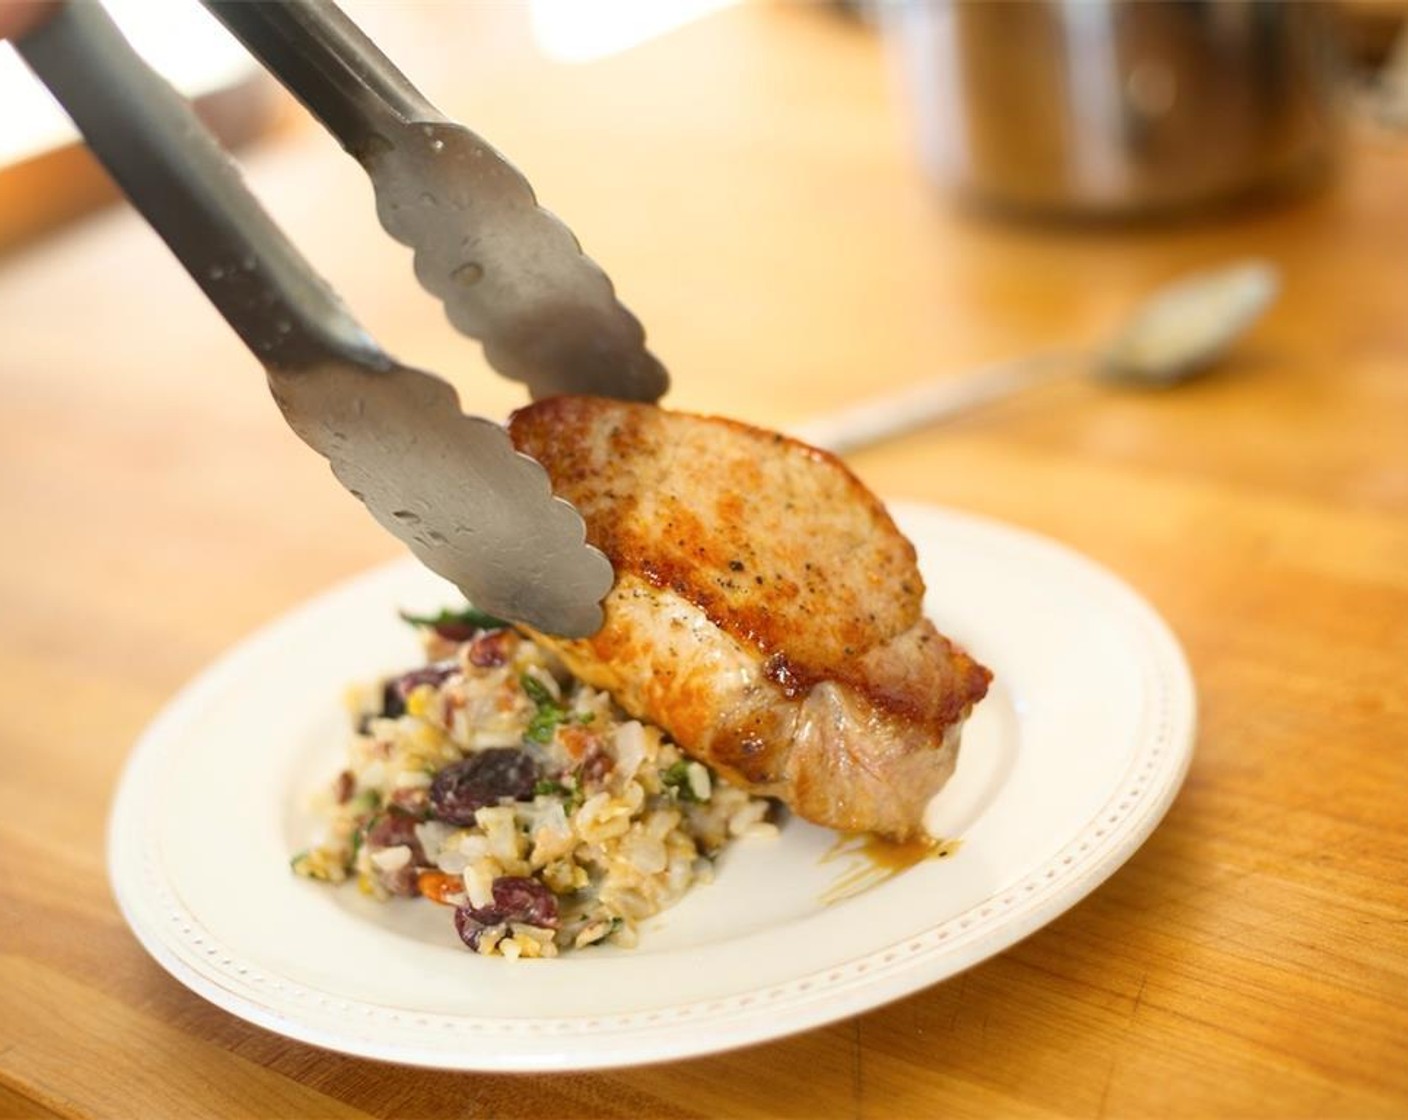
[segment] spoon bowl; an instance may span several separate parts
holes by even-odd
[[[1139,302],[1102,346],[1076,351],[1043,351],[979,368],[961,375],[927,382],[807,421],[791,429],[792,436],[835,454],[844,454],[946,420],[1074,371],[1085,373],[1108,383],[1146,388],[1172,387],[1213,367],[1274,301],[1280,289],[1279,272],[1268,262],[1250,260],[1180,278],[1159,288]]]
[[[1203,372],[1216,363],[1274,301],[1279,291],[1279,274],[1273,266],[1263,261],[1248,261],[1213,271],[1195,274],[1161,287],[1138,305],[1100,356],[1095,370],[1108,381],[1153,386],[1172,386]]]

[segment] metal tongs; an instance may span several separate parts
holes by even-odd
[[[17,44],[21,55],[65,107],[100,160],[267,371],[272,393],[293,431],[330,462],[336,478],[427,566],[456,584],[479,608],[569,638],[591,634],[601,626],[600,602],[614,580],[609,560],[585,543],[582,518],[570,504],[553,496],[543,467],[515,450],[501,425],[462,413],[453,387],[433,375],[401,365],[381,349],[288,241],[247,190],[237,169],[180,96],[136,55],[95,0],[71,0],[49,22]],[[538,206],[526,179],[476,134],[444,118],[330,0],[283,2],[202,1],[368,171],[385,230],[414,250],[415,273],[461,332],[480,340],[494,369],[526,384],[535,398],[568,391],[654,402],[668,387],[664,368],[646,349],[640,323],[616,300],[611,283],[561,222]]]

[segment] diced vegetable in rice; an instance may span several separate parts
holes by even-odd
[[[694,884],[711,880],[714,860],[731,837],[772,833],[769,801],[748,796],[682,754],[660,729],[629,719],[603,693],[575,680],[541,647],[481,613],[407,619],[422,628],[428,663],[370,689],[354,690],[349,699],[356,729],[346,770],[337,776],[324,800],[325,836],[320,844],[294,857],[292,867],[300,875],[332,882],[354,879],[361,891],[380,899],[420,896],[453,908],[453,927],[472,951],[515,958],[543,957],[599,943],[636,944],[637,924],[676,902]]]

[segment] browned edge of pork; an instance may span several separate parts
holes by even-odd
[[[992,674],[940,634],[921,613],[925,588],[912,547],[881,504],[838,458],[782,435],[734,421],[591,397],[554,397],[515,412],[508,428],[516,446],[543,464],[558,495],[573,503],[587,522],[587,539],[609,557],[617,574],[601,632],[575,642],[536,635],[561,655],[575,675],[609,691],[631,715],[659,724],[688,752],[755,793],[779,797],[801,816],[830,827],[907,838],[921,832],[924,807],[953,771],[962,723],[986,692]]]

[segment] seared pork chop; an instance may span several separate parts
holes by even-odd
[[[556,397],[515,412],[508,427],[515,446],[544,464],[556,493],[574,504],[586,521],[588,540],[608,556],[617,574],[600,632],[580,641],[533,635],[560,655],[574,675],[609,692],[628,713],[663,727],[685,751],[751,792],[779,798],[799,815],[822,825],[904,839],[921,834],[924,807],[954,769],[961,725],[988,687],[991,673],[939,634],[921,612],[924,589],[912,546],[872,494],[833,456],[772,432],[728,420],[667,411],[654,406],[587,397]]]

